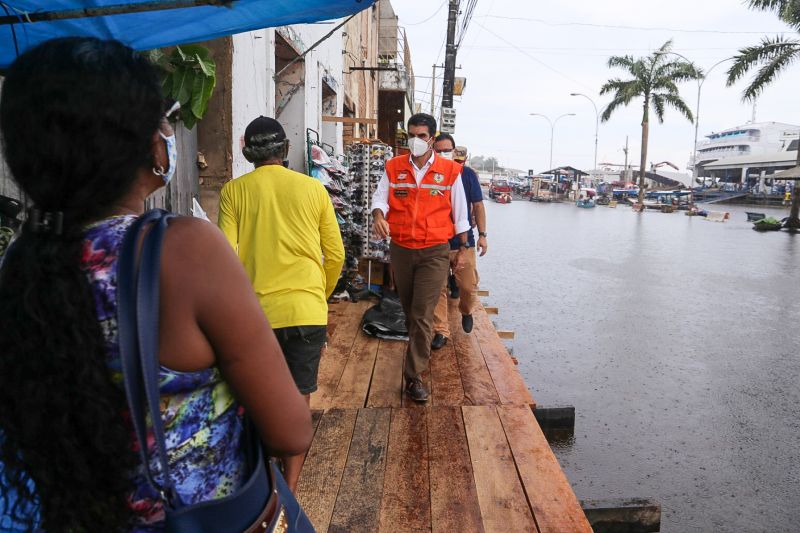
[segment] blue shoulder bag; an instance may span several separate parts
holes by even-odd
[[[314,528],[289,489],[274,461],[265,461],[261,442],[255,427],[246,415],[242,444],[249,474],[244,485],[227,497],[189,505],[184,504],[171,479],[160,408],[158,381],[159,290],[161,253],[164,234],[173,215],[161,210],[152,210],[137,219],[127,231],[123,241],[117,266],[118,304],[118,332],[126,395],[147,481],[162,499],[166,513],[166,531],[172,533],[313,532]],[[146,416],[150,414],[161,483],[157,482],[149,467]],[[141,252],[136,253],[141,241]]]

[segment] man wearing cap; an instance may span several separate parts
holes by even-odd
[[[465,265],[459,270],[454,271],[455,283],[457,287],[462,328],[464,332],[471,333],[473,326],[473,319],[472,315],[477,297],[478,275],[476,261],[476,248],[482,257],[488,250],[486,227],[486,219],[482,193],[477,175],[471,168],[464,166],[461,173],[470,221],[470,228],[467,233],[467,248],[464,253]],[[447,285],[442,288],[434,314],[434,335],[431,346],[434,350],[444,347],[450,335],[448,316]],[[435,138],[434,151],[443,158],[453,159],[462,165],[466,159],[466,149],[462,147],[456,148],[454,139],[451,135],[444,133]],[[451,256],[455,256],[460,247],[460,239],[454,237],[450,242]],[[472,229],[476,224],[479,236],[476,244]]]
[[[288,154],[289,144],[281,124],[274,119],[262,116],[251,122],[245,130],[242,152],[246,159],[255,165],[255,170],[226,184],[221,191],[219,213],[219,226],[243,263],[266,315],[274,330],[298,389],[310,401],[310,394],[317,389],[317,377],[321,351],[325,342],[328,317],[327,301],[337,284],[345,258],[341,235],[330,198],[323,185],[313,178],[285,168],[283,162]],[[296,487],[303,460],[303,455],[285,459],[285,479],[293,491]]]
[[[469,226],[466,198],[461,180],[461,165],[436,155],[432,148],[436,127],[435,118],[419,112],[408,119],[408,141],[411,154],[394,157],[386,163],[386,168],[374,194],[372,204],[373,230],[379,238],[391,237],[390,254],[395,284],[407,321],[409,342],[404,365],[405,391],[416,402],[426,402],[430,395],[421,378],[428,369],[433,335],[433,312],[450,266],[450,239],[457,235],[461,242],[459,250],[454,256],[454,266],[457,270],[463,266]]]

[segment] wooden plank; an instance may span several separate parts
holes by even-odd
[[[327,116],[322,115],[322,122],[336,122],[348,124],[377,124],[377,119],[373,118],[346,117]]]
[[[499,308],[497,307],[484,307],[484,311],[485,311],[487,315],[498,315],[499,313]]]
[[[321,419],[305,461],[298,484],[297,497],[306,513],[318,531],[325,531],[328,527],[333,511],[343,474],[357,415],[357,410],[331,409],[324,414]]]
[[[363,532],[375,532],[379,526],[388,436],[390,425],[391,410],[387,408],[371,408],[359,410],[344,472],[338,495],[328,530],[330,533]]]
[[[367,400],[367,407],[400,407],[402,403],[403,366],[407,342],[400,341],[380,340],[375,366]]]
[[[462,409],[465,428],[484,527],[487,532],[503,532],[514,531],[539,532],[518,476],[513,456],[495,406],[464,406]]]
[[[470,453],[465,432],[461,409],[457,407],[434,406],[428,411],[427,426],[428,432],[431,512],[431,525],[432,533],[469,532],[483,532],[483,526],[476,487],[470,460]]]
[[[496,332],[497,336],[501,339],[513,340],[515,338],[515,334],[513,331],[505,330],[496,330]]]
[[[327,409],[333,406],[331,402],[337,388],[357,335],[359,335],[362,315],[370,303],[362,301],[357,303],[345,303],[330,307],[332,311],[329,315],[329,321],[335,322],[334,333],[321,357],[318,375],[318,390],[311,395],[311,401],[310,405],[312,409]]]
[[[445,346],[438,350],[432,352],[431,363],[431,399],[433,405],[442,405],[461,406],[466,402],[463,386],[454,347],[452,342],[448,342]]]
[[[504,404],[512,404],[533,406],[535,402],[529,390],[506,348],[495,333],[491,322],[483,310],[479,308],[473,311],[474,325],[473,333],[476,338],[500,400]]]
[[[477,290],[477,295],[480,297],[488,297],[490,294],[488,290]]]
[[[366,403],[378,350],[379,342],[377,338],[367,336],[363,334],[359,334],[356,339],[336,390],[331,402],[332,407],[345,408],[357,408],[364,407]]]
[[[451,337],[459,367],[466,403],[474,405],[488,405],[501,403],[475,335],[464,333],[461,326],[460,313],[456,312],[449,312]]]
[[[531,508],[541,533],[590,533],[592,529],[571,486],[537,423],[531,410],[524,406],[502,406],[497,408]]]
[[[406,531],[430,531],[431,525],[430,493],[428,461],[428,445],[426,419],[426,411],[422,409],[393,409],[392,412],[383,489],[383,494],[379,530],[387,532]]]

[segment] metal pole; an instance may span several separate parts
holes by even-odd
[[[442,102],[442,108],[453,108],[453,96],[457,49],[455,43],[456,24],[458,15],[458,8],[459,0],[450,0],[449,7],[447,34],[447,40],[445,56],[445,67],[443,83]]]
[[[431,94],[431,110],[430,114],[435,117],[435,95],[436,75],[436,71],[437,65],[434,64],[433,67],[432,83]]]
[[[594,160],[592,173],[592,177],[593,185],[596,178],[595,172],[597,168],[597,155],[598,149],[599,127],[599,122],[600,116],[596,104],[593,99],[586,95],[582,93],[571,93],[571,96],[581,96],[589,100],[592,104],[594,108],[596,117],[595,137],[594,156]]]

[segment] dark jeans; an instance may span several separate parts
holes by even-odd
[[[317,391],[317,379],[322,346],[326,341],[327,326],[295,326],[273,329],[281,348],[291,373],[301,394],[309,394]]]

